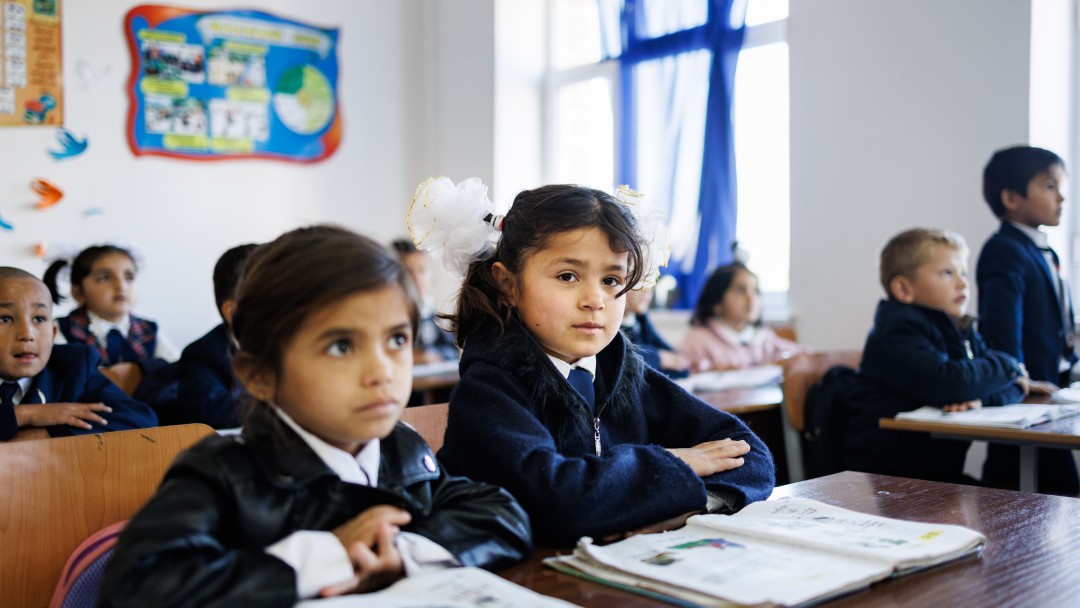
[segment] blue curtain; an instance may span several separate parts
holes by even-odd
[[[665,273],[674,277],[679,284],[678,298],[670,304],[681,309],[693,307],[709,271],[731,261],[731,246],[735,237],[737,200],[733,134],[731,112],[735,69],[744,34],[743,15],[744,0],[707,0],[683,2],[668,0],[599,0],[605,54],[620,61],[622,84],[619,117],[620,162],[617,171],[618,180],[642,191],[672,219],[673,259]],[[694,15],[694,5],[704,5],[704,14]],[[688,27],[680,27],[679,20],[693,23]]]

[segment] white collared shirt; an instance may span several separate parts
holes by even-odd
[[[106,320],[87,308],[87,316],[89,321],[88,330],[94,336],[97,343],[103,348],[107,348],[107,337],[110,330],[117,329],[125,338],[129,335],[131,320],[130,315],[126,315],[116,323]],[[163,333],[159,327],[155,336],[155,351],[151,355],[155,358],[159,358],[171,363],[179,360],[179,353],[176,347]],[[58,331],[53,344],[66,344],[67,340],[63,333]]]
[[[14,381],[19,386],[13,394],[13,403],[16,405],[20,405],[23,398],[27,393],[31,384],[33,381],[33,377],[28,377],[24,378],[20,378]],[[5,380],[2,382],[11,382],[6,380]]]
[[[316,597],[322,588],[347,581],[354,576],[353,566],[344,546],[331,531],[300,530],[265,548],[266,552],[284,561],[296,571],[298,597],[302,599]],[[371,439],[355,457],[347,452],[331,445],[302,427],[280,408],[273,406],[276,413],[334,473],[346,482],[376,487],[381,459],[379,438]],[[401,532],[395,540],[395,546],[401,555],[407,577],[421,572],[461,565],[448,550],[427,538],[413,533]]]
[[[571,370],[576,367],[588,372],[592,376],[595,382],[596,370],[596,355],[581,358],[572,364],[566,362],[558,358],[551,355],[547,355],[565,380],[567,379]]]

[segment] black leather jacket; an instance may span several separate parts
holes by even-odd
[[[454,554],[463,565],[499,569],[525,559],[532,550],[528,517],[515,500],[499,487],[448,475],[437,462],[427,444],[412,430],[401,423],[380,443],[381,457],[377,488],[344,482],[331,471],[292,430],[270,413],[252,417],[241,437],[210,436],[177,458],[154,498],[127,524],[101,586],[100,606],[290,606],[297,601],[295,571],[264,549],[297,530],[329,531],[370,507],[381,504],[393,504],[410,512],[413,521],[402,529],[428,537]]]

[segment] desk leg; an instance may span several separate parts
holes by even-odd
[[[783,437],[789,482],[796,482],[805,480],[805,473],[801,447],[801,440],[800,433],[793,428],[788,420],[786,409],[782,403],[780,407],[783,432]]]
[[[1020,459],[1020,479],[1019,490],[1026,492],[1037,492],[1037,448],[1033,445],[1019,445]]]

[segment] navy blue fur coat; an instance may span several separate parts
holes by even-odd
[[[647,366],[620,333],[597,357],[596,401],[600,420],[601,456],[594,454],[593,413],[551,362],[542,349],[515,317],[500,337],[497,327],[485,328],[467,340],[460,366],[461,378],[450,398],[448,427],[439,457],[451,472],[506,487],[529,512],[537,545],[570,546],[582,536],[598,537],[632,530],[706,507],[707,490],[730,498],[735,508],[768,497],[775,483],[774,463],[768,448],[736,417],[715,409],[684,391],[661,373]],[[751,447],[742,467],[703,478],[664,448],[687,448],[706,441],[726,438],[746,440]]]
[[[1012,356],[988,348],[972,324],[961,327],[944,312],[891,300],[883,300],[878,305],[873,328],[868,336],[855,385],[847,399],[846,420],[842,458],[846,468],[867,472],[959,482],[969,441],[933,440],[928,434],[880,430],[878,420],[927,405],[939,406],[979,399],[984,407],[1020,402],[1023,398],[1022,391],[1014,382],[1021,373],[1018,362]]]

